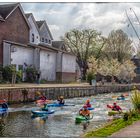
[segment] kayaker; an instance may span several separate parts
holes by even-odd
[[[122,98],[126,98],[125,97],[122,93],[120,97]]]
[[[85,117],[90,117],[90,111],[88,110],[86,104],[85,106],[84,104],[83,109],[80,109],[79,114],[80,115],[84,116]]]
[[[4,101],[1,106],[3,107],[1,108],[8,109],[8,103],[7,105],[5,98]]]
[[[45,103],[43,108],[41,109],[44,111],[50,111],[48,109],[48,105]]]
[[[63,96],[60,96],[57,100],[59,104],[64,104],[65,103],[64,98]]]
[[[44,100],[45,101],[47,99],[46,96],[45,96],[42,94],[39,99],[40,100]]]
[[[121,112],[122,111],[121,107],[116,104],[118,103],[113,103],[112,110],[115,111]]]
[[[87,100],[85,105],[89,108],[91,107],[90,100],[89,99]]]

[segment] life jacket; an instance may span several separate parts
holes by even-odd
[[[80,115],[86,116],[90,115],[90,111],[88,110],[81,110],[80,113]]]
[[[91,104],[90,103],[86,103],[87,108],[88,107],[91,107]]]

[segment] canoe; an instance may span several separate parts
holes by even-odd
[[[125,97],[118,97],[117,100],[125,100]]]
[[[8,109],[2,108],[0,108],[0,114],[6,113]]]
[[[64,104],[52,103],[53,104],[48,104],[48,107],[56,107],[69,106],[76,106],[73,104]]]
[[[123,114],[121,112],[115,111],[110,111],[109,110],[108,115],[111,116],[118,114]]]
[[[32,113],[35,115],[39,115],[52,114],[56,111],[53,110],[45,111],[36,110],[32,110]]]
[[[80,123],[84,121],[88,121],[92,119],[93,117],[92,118],[88,117],[80,116],[82,115],[77,115],[75,118],[75,122],[78,123]]]

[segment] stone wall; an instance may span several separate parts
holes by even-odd
[[[54,100],[58,98],[58,97],[62,95],[65,99],[68,98],[80,97],[96,95],[96,94],[100,94],[113,92],[117,94],[117,92],[123,92],[128,91],[134,86],[124,85],[117,85],[115,86],[101,86],[95,87],[91,86],[77,87],[58,87],[36,88],[26,88],[26,89],[28,92],[28,94],[23,94],[22,91],[25,88],[18,88],[4,89],[0,89],[0,101],[1,99],[5,99],[10,103],[14,103],[27,102],[34,101],[36,98],[35,92],[38,91],[42,92],[48,99],[52,99]],[[140,89],[140,85],[136,85],[137,88]]]

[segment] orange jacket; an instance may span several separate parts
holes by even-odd
[[[81,110],[80,113],[80,115],[87,116],[91,115],[90,114],[90,111],[88,110]]]

